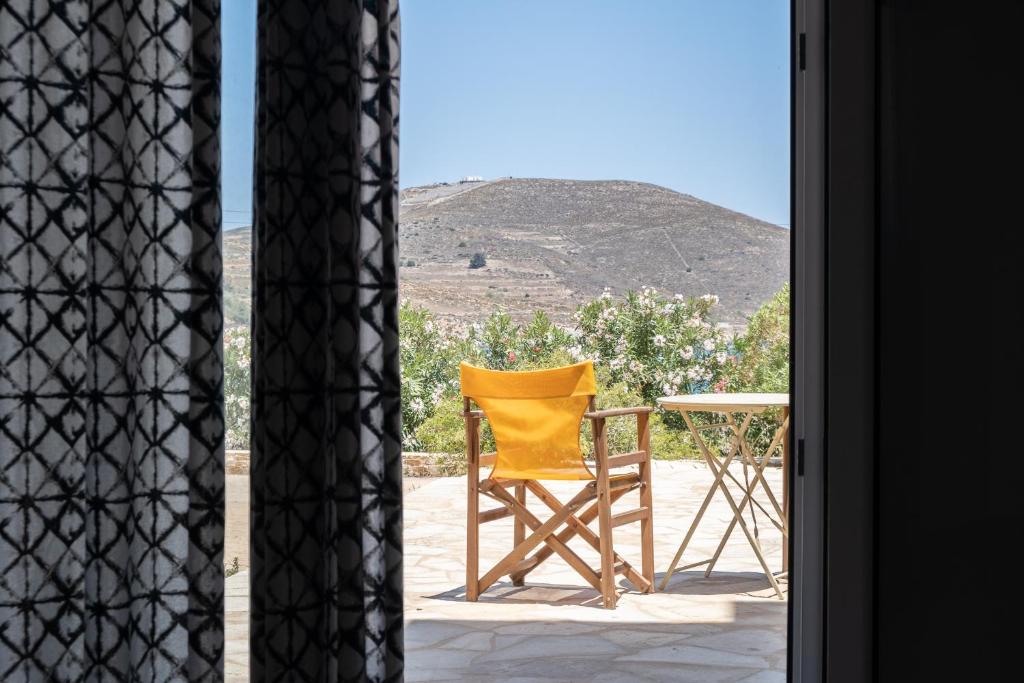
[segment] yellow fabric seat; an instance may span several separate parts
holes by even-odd
[[[462,363],[460,367],[460,378],[463,397],[472,399],[485,413],[495,438],[497,457],[490,476],[496,478],[545,480],[589,480],[597,477],[585,463],[579,441],[580,427],[591,398],[597,392],[592,362],[586,362],[555,369],[521,372],[508,372],[489,370]]]

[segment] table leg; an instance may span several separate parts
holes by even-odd
[[[771,444],[759,463],[745,439],[745,434],[755,411],[749,411],[741,425],[737,425],[733,414],[722,411],[727,417],[727,422],[707,427],[729,427],[734,433],[735,447],[720,465],[701,436],[688,411],[679,410],[709,468],[715,473],[715,479],[661,583],[661,590],[665,589],[694,533],[716,492],[719,488],[733,512],[733,517],[712,559],[684,566],[688,568],[709,564],[708,571],[713,567],[736,524],[740,527],[772,587],[780,600],[786,599],[774,574],[770,569],[759,543],[743,519],[743,511],[748,503],[756,503],[783,534],[784,548],[782,561],[787,562],[785,544],[788,540],[788,489],[784,482],[783,503],[781,508],[764,478],[763,470],[772,452],[782,444],[783,448],[784,480],[788,473],[788,409],[785,414],[782,427],[776,432]],[[737,454],[754,468],[754,481],[741,485],[728,471],[728,467]],[[753,490],[760,482],[776,512],[783,519],[777,523],[770,513],[753,499]],[[738,505],[724,480],[727,474],[743,491],[742,502]]]
[[[735,455],[736,451],[728,456],[721,470],[715,471],[713,456],[702,441],[698,431],[694,426],[688,414],[684,411],[680,411],[697,444],[705,458],[709,468],[716,476],[686,535],[679,547],[661,583],[660,590],[664,591],[672,574],[675,570],[696,529],[700,522],[725,475],[728,466]],[[707,562],[700,562],[698,566]]]
[[[783,533],[783,543],[787,538],[786,522],[776,523],[768,512],[756,502],[753,496],[754,489],[759,481],[771,501],[778,516],[784,517],[784,513],[776,501],[767,482],[763,476],[763,470],[767,463],[769,458],[779,445],[784,432],[782,427],[776,431],[772,441],[759,460],[755,458],[745,437],[753,414],[749,414],[740,426],[736,424],[734,415],[727,413],[728,425],[734,430],[736,447],[740,450],[744,461],[754,470],[755,480],[746,488],[737,482],[744,494],[738,507],[741,513],[749,502],[754,506],[760,507],[769,519]],[[711,561],[705,571],[705,576],[709,576],[721,554],[736,525],[736,519],[733,519],[727,528]]]
[[[742,514],[723,479],[728,466],[735,454],[735,450],[727,458],[717,471],[716,481],[715,485],[720,488],[723,495],[733,511],[734,519],[740,526],[772,587],[781,601],[785,599],[784,595],[768,565],[759,545],[743,519]],[[685,422],[696,440],[698,446],[704,455],[710,467],[714,470],[714,457],[701,437],[698,430],[687,412],[681,411]],[[753,414],[748,414],[740,428],[744,431],[748,426]]]
[[[731,413],[725,413],[727,424],[733,431],[733,452],[741,455],[742,460],[746,454],[742,447],[741,443],[754,414],[748,414],[738,428],[735,422],[735,416]],[[735,516],[730,522],[705,570],[705,578],[709,577],[736,525]],[[745,507],[749,493],[745,491],[745,495],[739,507],[741,514]]]
[[[790,526],[789,489],[790,441],[790,410],[788,406],[783,408],[782,414],[783,418],[782,459],[783,489],[782,493],[783,517],[782,522],[786,531],[783,537],[782,562],[782,572],[788,572],[789,566],[789,530]]]

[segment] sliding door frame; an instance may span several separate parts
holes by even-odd
[[[791,321],[791,390],[792,419],[790,483],[791,499],[789,549],[790,560],[787,679],[799,682],[821,681],[823,676],[825,607],[824,600],[825,445],[824,430],[825,408],[825,254],[827,249],[825,230],[825,33],[824,2],[813,0],[794,0],[792,7],[791,201],[792,225],[791,244],[792,310]]]
[[[792,512],[788,679],[801,682],[872,680],[876,675],[875,608],[877,401],[877,123],[876,11],[874,3],[842,3],[831,0],[792,0],[793,69],[792,156],[793,237],[792,395],[795,468],[791,468]]]

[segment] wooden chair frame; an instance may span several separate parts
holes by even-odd
[[[470,398],[463,398],[468,468],[466,600],[473,601],[502,576],[509,575],[514,586],[522,586],[528,574],[553,554],[558,554],[601,594],[604,608],[615,608],[618,597],[614,578],[621,573],[642,593],[654,592],[653,510],[649,416],[653,409],[648,407],[597,410],[592,395],[584,418],[591,420],[597,479],[587,482],[580,493],[564,504],[537,480],[480,478],[480,468],[494,465],[496,453],[481,453],[480,428],[485,412],[472,409]],[[514,516],[513,549],[483,576],[479,576],[479,529],[481,524]],[[609,455],[606,428],[607,419],[630,415],[636,416],[638,438],[637,451]],[[612,529],[634,521],[641,524],[641,572],[614,551]],[[600,553],[600,570],[594,570],[566,544],[577,535]],[[640,493],[640,508],[613,515],[611,506],[627,493],[638,489]],[[543,523],[526,507],[527,491],[531,492],[554,513]],[[496,500],[503,506],[480,512],[479,502],[481,494]],[[613,469],[639,464],[639,471],[612,475]],[[587,526],[596,518],[600,527],[597,534]]]

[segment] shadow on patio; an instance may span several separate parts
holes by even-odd
[[[784,630],[786,605],[776,600],[765,600],[754,603],[729,601],[726,608],[702,621],[698,615],[682,613],[673,622],[663,619],[600,619],[564,621],[418,618],[410,614],[406,629],[406,681],[464,680],[543,681],[785,681],[786,635]]]

